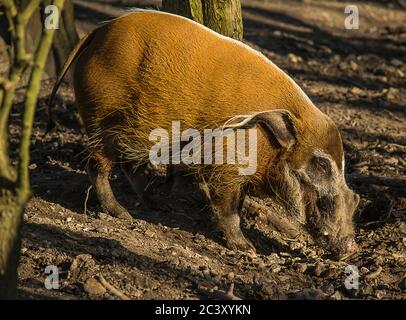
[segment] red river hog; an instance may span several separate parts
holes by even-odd
[[[58,86],[72,63],[76,61],[74,72],[74,88],[77,106],[89,138],[89,153],[88,172],[103,210],[115,217],[130,218],[128,211],[116,200],[109,183],[109,176],[115,164],[120,163],[140,199],[145,199],[146,166],[164,155],[172,159],[171,165],[183,166],[198,178],[208,197],[217,226],[223,232],[228,248],[250,251],[254,247],[241,231],[239,213],[246,194],[276,195],[285,204],[293,219],[303,225],[317,241],[340,255],[355,251],[353,215],[360,197],[348,188],[345,180],[343,145],[339,131],[333,121],[317,108],[293,80],[264,56],[243,43],[223,36],[191,20],[167,13],[145,10],[136,10],[98,28],[81,40],[68,59],[55,85],[51,99],[55,96]],[[247,161],[218,161],[215,145],[203,140],[207,135],[209,129],[227,131],[229,135],[219,139],[227,141],[220,150],[231,154],[236,148],[243,154],[254,145],[254,151]],[[179,161],[190,140],[194,140],[192,161]],[[151,158],[152,151],[159,145],[161,149]],[[235,132],[241,139],[230,139]],[[238,141],[244,145],[239,150]]]

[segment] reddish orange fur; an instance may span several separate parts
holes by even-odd
[[[271,181],[284,180],[282,163],[287,162],[292,169],[299,169],[306,165],[315,150],[321,150],[334,160],[341,174],[343,170],[343,149],[340,135],[333,121],[313,105],[309,99],[290,77],[259,53],[240,43],[221,36],[187,19],[164,13],[147,11],[133,13],[112,21],[94,31],[89,40],[70,57],[65,69],[78,56],[74,77],[74,85],[77,104],[91,142],[90,154],[117,162],[122,156],[131,158],[131,153],[138,152],[132,159],[141,162],[148,162],[148,150],[152,143],[147,138],[152,130],[160,127],[171,131],[171,120],[180,120],[182,128],[217,128],[232,116],[276,109],[285,109],[293,113],[297,141],[293,148],[283,151],[272,145],[263,131],[259,130],[258,141],[258,167],[255,175],[248,177],[237,176],[234,166],[190,167],[213,181],[221,181],[223,192],[239,192],[243,184],[250,183],[260,189]]]

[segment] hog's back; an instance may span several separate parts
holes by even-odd
[[[239,42],[222,36],[190,20],[170,14],[146,11],[133,13],[113,21],[97,30],[94,39],[84,53],[80,56],[75,69],[75,93],[80,112],[88,129],[103,125],[108,127],[122,121],[124,112],[128,121],[137,121],[138,126],[143,125],[146,130],[160,127],[169,128],[171,120],[180,120],[183,127],[201,128],[216,123],[220,123],[230,116],[275,108],[286,108],[299,113],[298,109],[309,103],[308,99],[290,78],[258,52]]]

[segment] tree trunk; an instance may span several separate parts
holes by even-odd
[[[0,177],[4,177],[5,179],[12,180],[14,179],[14,173],[9,160],[8,147],[9,143],[8,142],[8,136],[7,132],[3,129],[0,129]]]
[[[203,17],[202,4],[201,0],[163,0],[162,2],[163,10],[172,13],[184,16],[189,18],[199,23],[203,24]]]
[[[65,61],[72,50],[79,40],[79,38],[75,24],[73,0],[65,0],[65,4],[59,20],[59,28],[55,34],[55,38],[52,49],[52,54],[47,64],[46,73],[50,76],[56,76],[61,70]],[[44,10],[45,6],[53,4],[53,0],[45,0],[31,18],[27,29],[26,50],[29,52],[33,51],[39,44],[44,18]],[[11,46],[10,38],[10,34],[8,31],[8,25],[4,17],[0,22],[0,35],[8,46]],[[32,0],[16,0],[15,2],[19,8],[23,8]]]
[[[25,202],[19,200],[13,190],[6,186],[7,182],[3,181],[3,182],[0,181],[0,261],[0,300],[5,299],[15,298],[17,293],[17,270],[20,256],[21,236],[21,226]]]
[[[40,0],[21,0],[17,2],[10,0],[0,0],[0,4],[4,7],[9,20],[11,39],[13,47],[12,59],[13,63],[10,67],[10,73],[8,79],[2,77],[0,89],[0,137],[1,147],[8,148],[7,143],[8,129],[8,120],[17,84],[20,82],[22,73],[28,66],[32,65],[24,104],[24,108],[21,126],[21,134],[19,150],[19,160],[17,169],[10,180],[8,169],[10,161],[7,150],[1,150],[0,155],[0,299],[16,299],[17,287],[17,270],[20,256],[21,236],[21,226],[23,219],[24,208],[31,195],[29,178],[30,142],[35,111],[45,65],[51,49],[55,33],[54,29],[41,28],[39,44],[29,54],[26,50],[27,31],[30,27],[29,23],[34,14],[38,11]],[[64,0],[54,0],[52,3],[62,11]],[[25,3],[25,6],[20,7],[16,5]]]
[[[233,38],[237,40],[242,41],[243,37],[243,28],[241,6],[240,0],[202,0],[203,10],[204,24],[211,29],[223,35]]]
[[[79,40],[79,37],[76,28],[75,24],[74,9],[73,5],[72,0],[65,0],[64,8],[61,14],[61,18],[59,24],[59,30],[55,33],[55,37],[52,49],[55,67],[56,74],[59,74],[67,58]],[[46,1],[45,3],[50,3],[53,1]]]
[[[240,0],[163,0],[163,10],[190,18],[200,23],[221,34],[241,41],[243,38],[243,28],[241,6]]]

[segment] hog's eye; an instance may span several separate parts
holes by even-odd
[[[319,157],[315,157],[314,159],[313,157],[312,164],[313,170],[319,174],[324,175],[330,175],[331,171],[331,165],[329,160],[325,158]]]
[[[329,163],[325,160],[323,159],[318,161],[318,165],[321,171],[324,171],[322,172],[327,173],[329,170]]]

